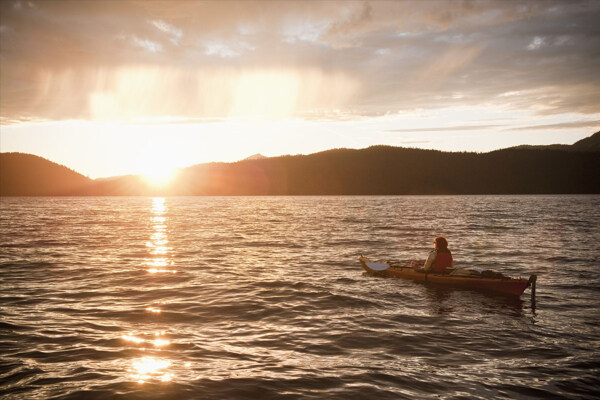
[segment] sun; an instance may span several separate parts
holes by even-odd
[[[138,156],[138,169],[140,174],[147,183],[155,187],[162,187],[166,186],[172,182],[178,173],[179,169],[177,166],[177,156],[175,152],[171,151],[167,144],[154,142],[143,149]]]
[[[160,187],[165,186],[172,182],[175,177],[177,173],[177,169],[173,166],[164,165],[159,162],[153,165],[147,166],[142,174],[143,178],[151,185]]]

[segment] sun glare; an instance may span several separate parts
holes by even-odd
[[[170,167],[159,164],[146,168],[142,175],[147,182],[154,186],[164,186],[170,183],[176,175],[177,169],[174,167]]]
[[[163,187],[169,184],[176,177],[178,170],[176,161],[177,157],[175,152],[169,142],[163,139],[161,140],[155,140],[147,144],[138,157],[138,167],[144,180],[149,184],[156,187]]]

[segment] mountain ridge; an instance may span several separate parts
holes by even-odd
[[[94,184],[93,180],[65,166],[32,154],[22,153],[0,153],[0,196],[30,196],[35,195],[39,196],[56,195],[76,195],[86,191]]]
[[[578,151],[600,151],[600,130],[588,137],[582,139],[578,141],[571,145],[560,144],[542,145],[521,145],[508,148],[510,149],[548,149],[555,150]]]
[[[571,145],[549,146],[519,146],[485,153],[455,152],[377,145],[362,149],[331,149],[307,155],[285,155],[274,157],[253,157],[231,163],[218,162],[198,164],[182,169],[172,183],[164,187],[153,187],[139,175],[126,175],[92,180],[66,167],[37,156],[20,153],[0,153],[0,196],[97,195],[129,196],[144,195],[357,195],[488,194],[581,193],[600,193],[600,141],[600,131]]]

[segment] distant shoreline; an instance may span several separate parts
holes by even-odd
[[[312,196],[501,195],[598,194],[600,190],[600,131],[592,136],[560,149],[553,148],[522,146],[487,153],[447,152],[387,146],[374,146],[363,149],[335,149],[307,155],[285,156],[244,160],[232,163],[206,163],[184,168],[169,183],[159,187],[154,186],[138,175],[91,179],[66,167],[34,155],[21,153],[0,153],[0,196]]]
[[[357,195],[346,194],[344,195],[333,195],[329,194],[325,195],[233,195],[26,195],[0,195],[0,199],[4,198],[8,199],[25,198],[29,199],[38,198],[101,198],[191,198],[195,197],[208,198],[258,198],[262,197],[269,198],[277,198],[288,197],[295,198],[328,197],[332,198],[341,197],[355,197],[359,198],[372,197],[408,197],[412,198],[417,197],[510,197],[549,197],[572,196],[583,197],[588,196],[592,197],[596,196],[600,196],[600,193],[546,193],[526,194],[528,193],[516,194],[507,193],[505,194],[433,194],[423,195],[419,194],[397,195],[391,194],[379,195],[375,194]]]

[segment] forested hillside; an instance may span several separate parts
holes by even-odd
[[[0,153],[0,195],[327,195],[510,194],[600,193],[600,132],[569,146],[561,147],[519,147],[484,153],[456,153],[386,146],[375,146],[364,149],[336,149],[308,155],[285,156],[268,158],[256,157],[233,163],[212,163],[195,165],[181,170],[176,179],[165,187],[152,187],[143,179],[134,175],[92,180],[65,167],[36,156],[17,153]]]

